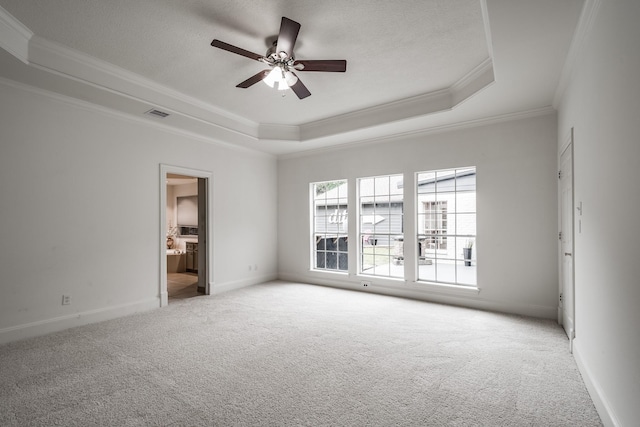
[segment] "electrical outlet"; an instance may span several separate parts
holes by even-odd
[[[252,271],[252,267],[250,264],[248,267],[248,271]]]
[[[62,305],[70,305],[71,303],[71,296],[69,295],[63,295],[62,298]]]
[[[368,287],[371,286],[371,282],[367,281],[361,281],[361,285],[364,287]]]
[[[254,266],[254,271],[257,271],[258,270],[258,266],[256,263]]]

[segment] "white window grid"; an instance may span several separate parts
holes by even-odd
[[[348,184],[346,179],[341,180],[317,182],[310,185],[311,205],[311,226],[312,232],[311,239],[312,251],[311,268],[315,270],[341,272],[347,272],[348,268],[348,212],[347,208]],[[320,193],[316,190],[321,187],[326,189]]]
[[[420,172],[416,174],[417,259],[418,271],[418,281],[460,285],[477,286],[476,265],[476,208],[475,167],[467,167]],[[421,190],[421,185],[432,186],[430,191]]]
[[[358,268],[359,274],[381,277],[394,278],[404,278],[404,244],[403,221],[404,217],[403,206],[403,174],[358,178],[358,239],[359,259]]]

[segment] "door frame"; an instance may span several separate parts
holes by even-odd
[[[201,170],[166,164],[160,164],[160,172],[159,176],[160,186],[160,224],[159,243],[160,275],[159,291],[160,307],[168,306],[167,275],[167,259],[166,248],[167,216],[166,212],[167,206],[167,174],[176,174],[205,179],[206,183],[206,191],[203,196],[206,197],[206,218],[205,243],[204,248],[198,248],[200,250],[204,249],[206,253],[204,256],[205,260],[205,268],[204,277],[205,287],[204,291],[205,295],[209,295],[213,286],[213,270],[211,261],[213,258],[213,235],[211,223],[211,214],[213,211],[213,173],[208,171]],[[199,190],[198,194],[199,202],[202,197]]]
[[[561,235],[559,235],[558,256],[559,267],[558,272],[559,276],[558,305],[558,322],[565,330],[569,339],[570,345],[570,351],[572,351],[576,327],[575,299],[576,295],[575,288],[575,205],[574,136],[574,130],[572,126],[569,133],[562,141],[558,154],[558,172],[562,173],[561,168],[563,155],[569,150],[571,169],[571,175],[565,178],[570,179],[571,189],[571,202],[570,213],[571,223],[567,225],[571,230],[571,240],[569,245],[571,249],[571,273],[572,283],[568,284],[564,284],[565,278],[564,271],[565,257]],[[558,186],[558,226],[559,232],[564,232],[562,225],[563,218],[562,183],[561,177],[559,174]],[[564,316],[567,298],[571,302],[572,325],[564,325]],[[569,299],[566,294],[567,291],[572,292]]]

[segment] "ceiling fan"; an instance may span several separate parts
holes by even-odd
[[[267,51],[265,56],[254,53],[216,39],[212,41],[211,46],[219,48],[267,64],[270,68],[262,71],[235,86],[241,88],[247,88],[260,81],[264,81],[267,85],[281,90],[292,89],[299,99],[303,99],[311,95],[310,92],[293,71],[346,72],[346,60],[295,60],[293,49],[301,26],[299,23],[282,16],[280,31],[277,39]]]

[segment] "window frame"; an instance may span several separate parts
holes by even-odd
[[[356,178],[356,201],[358,222],[357,227],[357,269],[358,275],[395,280],[405,280],[404,261],[404,221],[405,217],[404,206],[404,173],[391,174]],[[384,188],[383,180],[387,180],[386,190],[378,194],[378,188]],[[368,182],[370,188],[363,189],[363,182]],[[392,180],[396,185],[396,189],[392,190]],[[400,206],[400,213],[393,211]],[[400,227],[399,231],[394,228],[394,224]],[[364,204],[369,205],[367,209],[363,208]]]
[[[414,215],[416,227],[414,243],[416,250],[415,262],[416,266],[416,281],[420,283],[461,286],[467,288],[477,288],[477,255],[476,251],[477,235],[477,166],[468,166],[415,172],[414,178],[415,190],[415,202]],[[447,227],[439,232],[428,232],[427,221],[430,215],[441,215]],[[426,203],[446,203],[446,213],[429,212],[425,209]],[[445,238],[447,242],[445,247],[428,247],[426,242]],[[467,253],[464,248],[471,245],[471,259],[466,258]],[[429,184],[433,190],[427,190]],[[468,180],[472,185],[464,183]],[[442,189],[437,188],[442,184]]]
[[[349,265],[348,228],[348,190],[349,184],[347,179],[339,179],[314,182],[309,183],[310,207],[310,271],[327,272],[342,274],[348,274]],[[334,187],[321,193],[326,196],[322,199],[318,199],[316,189],[319,184],[340,183]],[[334,189],[336,189],[336,197],[326,197]],[[318,206],[324,207],[324,215],[319,215]],[[335,267],[328,267],[334,257],[335,257]],[[320,230],[318,225],[324,221],[324,229]],[[318,237],[323,235],[321,245]],[[326,202],[319,205],[318,200]],[[321,253],[323,262],[319,262]],[[328,242],[334,246],[327,246]],[[334,203],[327,205],[329,201]],[[332,224],[337,224],[334,228]]]

